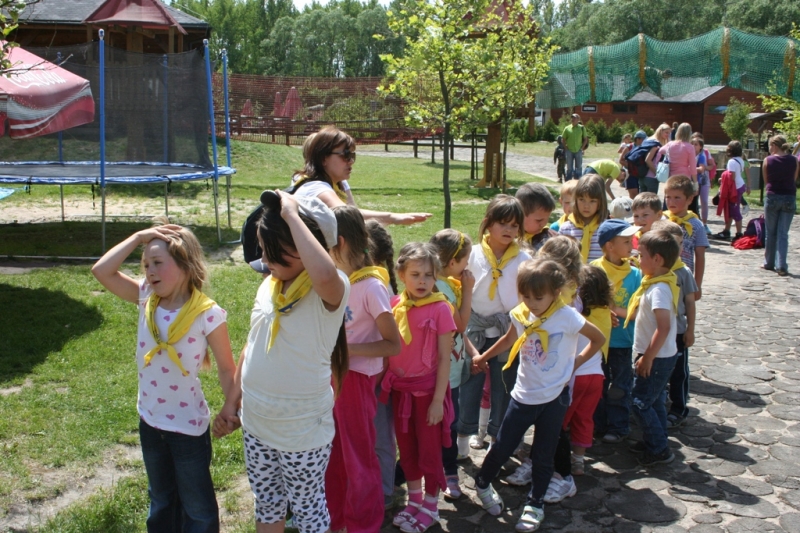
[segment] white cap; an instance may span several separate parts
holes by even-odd
[[[612,218],[621,219],[626,219],[632,216],[632,200],[627,197],[617,197],[609,204],[609,211]]]

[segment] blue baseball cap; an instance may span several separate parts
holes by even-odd
[[[615,218],[604,221],[597,230],[598,238],[598,242],[601,247],[615,237],[620,236],[632,236],[642,228],[638,226],[633,226],[624,220]]]
[[[648,137],[646,133],[642,130],[639,130],[635,133],[634,138],[635,139],[645,139]]]

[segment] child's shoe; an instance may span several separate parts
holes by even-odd
[[[712,233],[710,229],[707,225],[704,225],[704,229],[705,231],[707,236],[712,236]]]
[[[730,231],[728,230],[724,230],[712,236],[712,237],[719,240],[730,240]]]
[[[463,461],[469,458],[470,448],[470,443],[471,437],[464,437],[459,435],[457,438],[457,461]]]
[[[519,486],[524,486],[530,484],[532,480],[532,464],[527,461],[523,461],[521,465],[515,470],[515,472],[505,478],[506,482],[512,485]]]
[[[422,504],[420,503],[409,501],[406,507],[401,511],[394,517],[392,522],[394,526],[398,527],[402,527],[402,525],[411,520],[419,513],[422,506]]]
[[[439,524],[439,517],[438,510],[431,510],[423,506],[419,508],[419,512],[412,518],[401,525],[400,530],[405,533],[423,533],[432,527]]]
[[[602,438],[602,442],[614,444],[619,443],[623,441],[624,437],[614,433],[609,432],[605,434]]]
[[[573,476],[579,476],[584,475],[584,456],[578,456],[573,454],[571,457],[571,472]]]
[[[460,487],[458,475],[453,475],[451,476],[446,476],[446,484],[447,486],[443,494],[446,499],[454,500],[460,498],[462,494]]]
[[[549,503],[557,503],[569,497],[574,496],[577,492],[577,488],[575,484],[574,479],[571,475],[563,478],[555,472],[551,479],[546,493],[544,497],[544,502]]]
[[[490,482],[486,489],[482,489],[476,484],[476,492],[481,502],[483,508],[490,514],[497,517],[502,511],[503,507],[503,501],[494,489]]]
[[[646,450],[638,459],[639,464],[643,466],[651,466],[659,464],[670,464],[675,458],[674,454],[668,446],[663,452],[654,454]]]
[[[515,531],[523,533],[537,531],[544,519],[544,513],[543,509],[527,505],[526,505],[520,518],[515,527]]]
[[[686,417],[682,417],[676,414],[670,413],[667,417],[667,429],[674,429],[680,427],[684,425],[686,421]]]

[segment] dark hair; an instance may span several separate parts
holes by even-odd
[[[585,224],[590,223],[592,219],[585,220],[577,207],[577,202],[580,197],[587,196],[591,199],[596,199],[599,203],[597,212],[592,218],[597,217],[598,223],[601,223],[608,218],[608,205],[604,179],[595,174],[587,174],[580,178],[576,187],[574,197],[575,204],[572,212],[576,219],[581,221]]]
[[[666,230],[648,231],[639,241],[639,248],[644,247],[651,256],[660,255],[664,262],[663,266],[668,269],[672,269],[680,254],[680,248],[676,239]]]
[[[732,141],[727,145],[726,152],[728,157],[738,157],[742,156],[743,151],[742,150],[742,144],[738,141]]]
[[[663,211],[663,205],[662,201],[657,194],[650,192],[645,192],[637,195],[633,200],[631,206],[632,211],[643,208],[649,208],[655,212]]]
[[[552,212],[555,208],[555,201],[550,191],[542,183],[525,183],[516,192],[515,196],[522,206],[524,214],[527,215],[539,209],[543,209]]]
[[[605,271],[598,267],[591,265],[583,265],[581,272],[581,283],[578,293],[583,304],[582,314],[588,317],[592,308],[610,307],[614,301],[614,290]]]
[[[438,277],[441,266],[440,265],[436,248],[429,243],[411,242],[405,245],[400,249],[395,267],[397,271],[404,272],[407,267],[409,262],[414,261],[429,262],[433,270],[434,277]]]
[[[366,223],[366,229],[370,238],[370,257],[373,265],[381,265],[385,267],[389,273],[390,285],[394,294],[398,294],[398,288],[394,266],[394,258],[393,241],[391,235],[380,223],[375,220],[368,220]]]
[[[333,126],[327,126],[307,138],[303,146],[303,153],[305,161],[303,170],[296,171],[296,173],[305,176],[304,180],[296,182],[300,184],[310,181],[322,181],[333,186],[332,180],[326,173],[323,165],[325,158],[331,154],[337,146],[344,144],[346,150],[355,150],[355,142],[352,137]]]
[[[518,237],[522,237],[523,233],[524,212],[520,203],[516,198],[505,194],[498,194],[489,203],[487,207],[485,216],[480,226],[479,233],[481,239],[490,226],[496,223],[516,222],[519,227]]]
[[[563,268],[569,281],[573,282],[576,286],[580,284],[580,276],[582,264],[582,259],[580,246],[576,240],[565,235],[557,235],[547,240],[539,251],[539,256],[548,259],[555,261]]]
[[[356,206],[342,205],[333,208],[337,223],[337,230],[338,236],[343,238],[348,248],[348,258],[341,257],[338,245],[332,248],[332,252],[337,255],[339,259],[357,269],[374,265],[370,256],[370,248],[369,237],[362,214]]]
[[[564,268],[555,261],[539,257],[523,262],[519,267],[517,274],[517,289],[520,295],[528,297],[542,296],[547,294],[554,295],[567,284],[568,280],[567,274]]]
[[[444,269],[453,258],[457,261],[462,260],[467,254],[472,245],[470,237],[465,234],[453,229],[446,229],[438,232],[429,240],[430,244],[434,246],[437,251],[440,264]]]
[[[694,195],[693,183],[690,177],[682,174],[677,174],[669,177],[665,185],[665,191],[674,190],[678,190],[682,192],[687,199],[691,199]]]

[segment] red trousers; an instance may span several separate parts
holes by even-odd
[[[396,414],[400,411],[400,394],[392,394],[396,438],[400,454],[400,463],[407,480],[413,481],[425,478],[424,490],[426,494],[437,494],[437,489],[446,489],[442,458],[442,422],[429,426],[427,422],[427,413],[434,395],[412,396],[411,416],[408,422],[408,432],[403,432],[402,418]]]
[[[331,518],[331,530],[347,529],[348,533],[374,533],[380,530],[384,516],[384,505],[380,466],[375,452],[376,432],[373,420],[376,413],[375,379],[351,370],[345,375],[340,394],[336,400],[333,411],[336,430],[329,464],[325,478],[327,503]]]
[[[571,444],[589,449],[592,445],[594,426],[594,413],[601,396],[605,376],[596,374],[575,376],[574,390],[572,392],[572,401],[565,415],[562,427],[565,431],[569,427]]]

